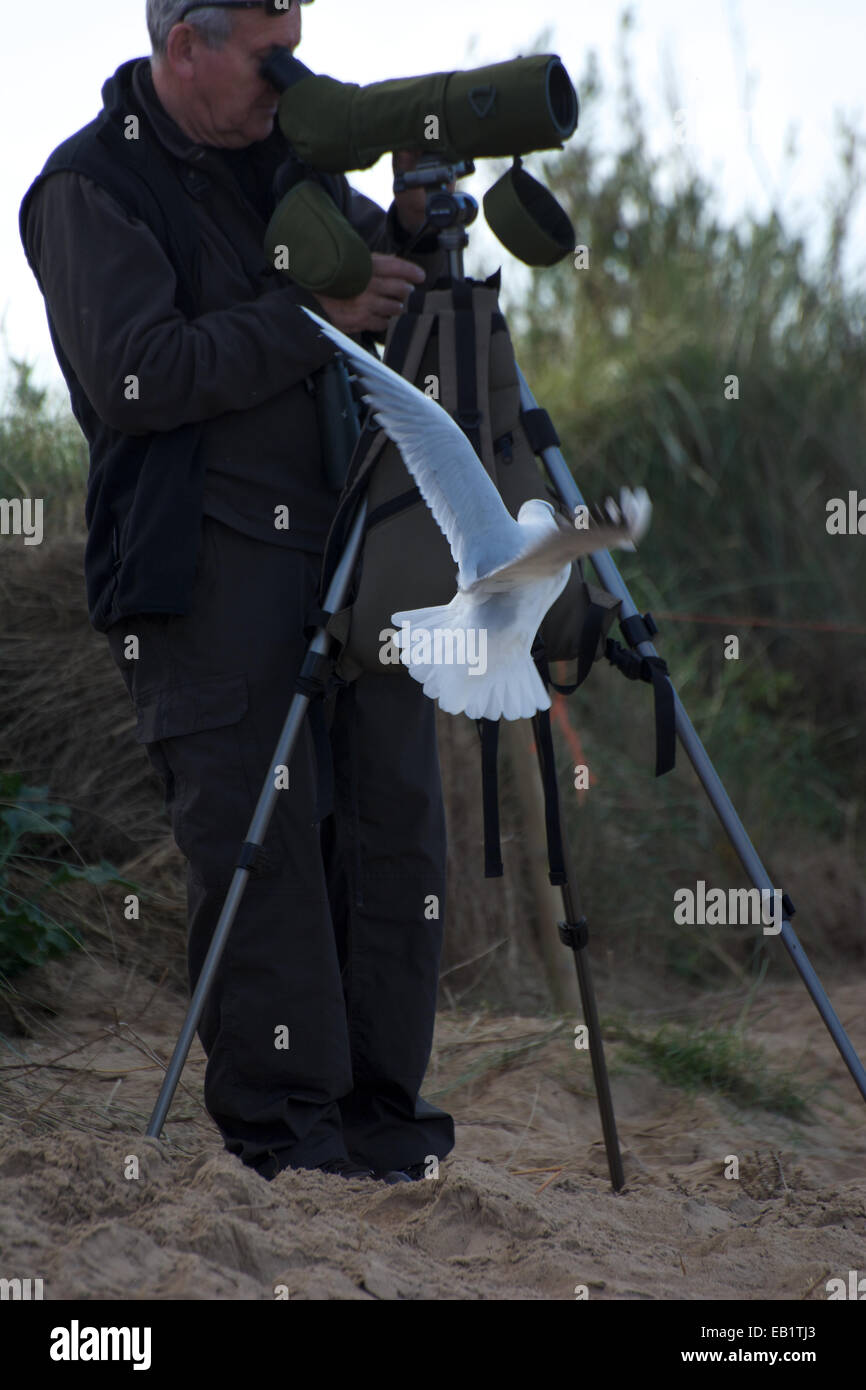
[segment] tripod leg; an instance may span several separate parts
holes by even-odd
[[[677,694],[674,689],[676,729],[678,736],[713,807],[747,874],[757,889],[773,893],[774,886]],[[782,940],[862,1097],[866,1102],[866,1071],[788,920],[794,909],[785,896],[786,915],[781,922]],[[543,461],[564,505],[571,511],[585,502],[560,450],[552,445],[542,451]],[[601,550],[590,557],[601,582],[608,591],[621,599],[623,620],[640,616],[627,587],[609,553]],[[518,364],[521,406],[525,412],[537,409],[537,403]],[[637,652],[646,657],[657,657],[658,653],[649,639],[635,644]]]
[[[159,1138],[199,1023],[206,999],[247,885],[251,867],[266,835],[279,792],[269,769],[227,894],[176,1045],[146,1131],[147,1136]],[[351,578],[363,539],[367,504],[363,499],[351,530],[344,553],[334,574],[324,605],[325,610],[332,613],[340,608]],[[299,691],[293,698],[270,766],[288,766],[310,702],[310,696]],[[327,655],[333,641],[323,627],[315,634],[302,667],[301,678],[315,678],[321,662]]]
[[[560,938],[573,952],[581,1001],[589,1037],[591,1062],[605,1145],[611,1183],[616,1193],[623,1188],[625,1181],[593,983],[587,951],[588,937],[587,922],[581,911],[576,877],[568,845],[563,835],[563,857],[566,881],[561,885],[565,919],[559,926]],[[539,769],[543,779],[545,768],[537,714],[533,720]],[[558,803],[559,793],[557,785],[556,794]]]

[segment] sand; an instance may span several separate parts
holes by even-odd
[[[313,1173],[287,1172],[268,1184],[226,1152],[201,1103],[204,1057],[196,1043],[161,1141],[141,1137],[162,1072],[182,1018],[184,1001],[176,989],[83,957],[41,971],[31,1036],[7,1036],[0,1061],[0,1271],[6,1277],[42,1277],[45,1299],[575,1299],[662,1300],[826,1300],[826,1280],[866,1266],[866,1178],[862,1175],[866,1111],[802,986],[796,981],[763,988],[749,1019],[749,1039],[765,1047],[774,1067],[792,1069],[816,1093],[808,1123],[736,1106],[710,1092],[689,1095],[625,1059],[615,1025],[606,1025],[606,1047],[628,1183],[619,1195],[610,1189],[587,1052],[575,1051],[570,1019],[441,1012],[425,1094],[453,1111],[458,1143],[435,1179],[393,1187]],[[862,1055],[866,1044],[862,978],[833,981],[833,1002]],[[739,1178],[725,1178],[730,1154],[739,1157]],[[643,1025],[658,1025],[658,1011],[645,1009]],[[743,1005],[731,991],[731,1018]]]

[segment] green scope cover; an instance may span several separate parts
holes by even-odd
[[[313,292],[337,298],[351,298],[363,292],[371,280],[373,264],[370,250],[321,185],[306,178],[294,186],[279,203],[272,216],[265,234],[265,254],[275,267],[294,282]]]
[[[505,156],[561,147],[577,126],[577,97],[563,65],[557,55],[541,54],[475,69],[388,80],[363,87],[312,74],[287,89],[280,98],[278,123],[299,156],[324,173],[370,168],[385,152],[399,150],[435,153],[450,161]]]
[[[487,222],[501,243],[515,256],[526,264],[538,267],[552,266],[574,251],[576,242],[575,232],[569,217],[552,193],[536,180],[523,168],[518,156],[511,167],[484,196],[483,205]]]

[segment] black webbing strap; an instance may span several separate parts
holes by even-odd
[[[500,839],[497,751],[498,750],[499,721],[478,720],[477,725],[481,739],[485,877],[501,876],[503,872]],[[537,712],[537,735],[541,756],[540,769],[544,794],[549,878],[553,886],[565,884],[566,879],[554,750],[549,710]],[[546,689],[550,687],[565,694],[571,694],[585,678],[593,664],[605,611],[601,605],[591,604],[586,620],[592,629],[592,645],[582,643],[576,684],[566,687],[560,686],[551,680],[549,666],[541,638],[538,634],[532,649],[532,656]]]
[[[368,530],[384,519],[406,509],[421,499],[420,489],[416,486],[381,504],[368,514],[365,521],[365,530]]]
[[[536,735],[538,742],[545,806],[545,822],[548,848],[549,876],[550,884],[561,887],[567,880],[565,870],[554,749],[550,716],[550,709],[537,712],[536,721]]]
[[[398,318],[386,354],[387,364],[396,372],[401,375],[415,327],[416,315],[408,311]]]
[[[538,745],[541,755],[540,767],[545,804],[545,818],[548,852],[549,879],[552,885],[559,886],[567,881],[565,867],[556,773],[554,744],[549,710],[537,712],[536,720]],[[532,656],[546,690],[551,687],[562,693],[571,694],[582,681],[593,663],[594,656],[590,660],[586,673],[581,675],[579,666],[577,683],[568,687],[561,687],[552,681],[547,657],[542,639],[539,632],[532,647]],[[600,608],[599,625],[605,610]]]
[[[499,811],[498,760],[499,721],[476,720],[481,742],[483,822],[485,877],[497,877],[503,874],[501,854]],[[549,879],[553,886],[565,884],[566,878],[555,761],[555,754],[549,710],[538,711],[536,731],[541,758],[540,765],[545,805],[545,821],[548,850]],[[545,685],[550,685],[549,669],[538,637],[532,654]]]
[[[482,415],[478,407],[475,316],[471,283],[467,281],[454,282],[452,294],[455,311],[455,346],[457,385],[457,408],[454,418],[468,439],[476,453],[481,457],[481,431]]]
[[[502,462],[509,465],[513,460],[513,447],[514,441],[512,432],[508,432],[493,442],[494,455],[501,455]]]
[[[420,315],[423,311],[428,289],[417,286],[411,290],[407,303],[405,313],[413,315]],[[398,329],[400,322],[403,320],[398,320]]]
[[[501,855],[497,764],[499,733],[499,721],[482,719],[476,721],[481,743],[485,878],[501,877],[504,871]]]
[[[656,777],[663,775],[674,769],[676,754],[676,726],[673,688],[668,678],[667,662],[658,657],[642,657],[639,653],[625,649],[621,644],[610,638],[606,642],[605,653],[607,660],[625,675],[627,679],[652,684],[654,693],[656,744]],[[642,618],[636,615],[636,619],[625,619],[620,625],[629,641],[634,636],[637,641],[649,640],[652,634]]]

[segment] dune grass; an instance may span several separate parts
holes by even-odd
[[[665,1023],[652,1034],[641,1035],[625,1029],[626,1046],[622,1059],[649,1067],[665,1082],[693,1094],[702,1089],[722,1095],[740,1106],[763,1109],[795,1119],[808,1118],[810,1097],[796,1076],[770,1067],[762,1049],[748,1042],[738,1029],[706,1028],[695,1022],[687,1026]]]

